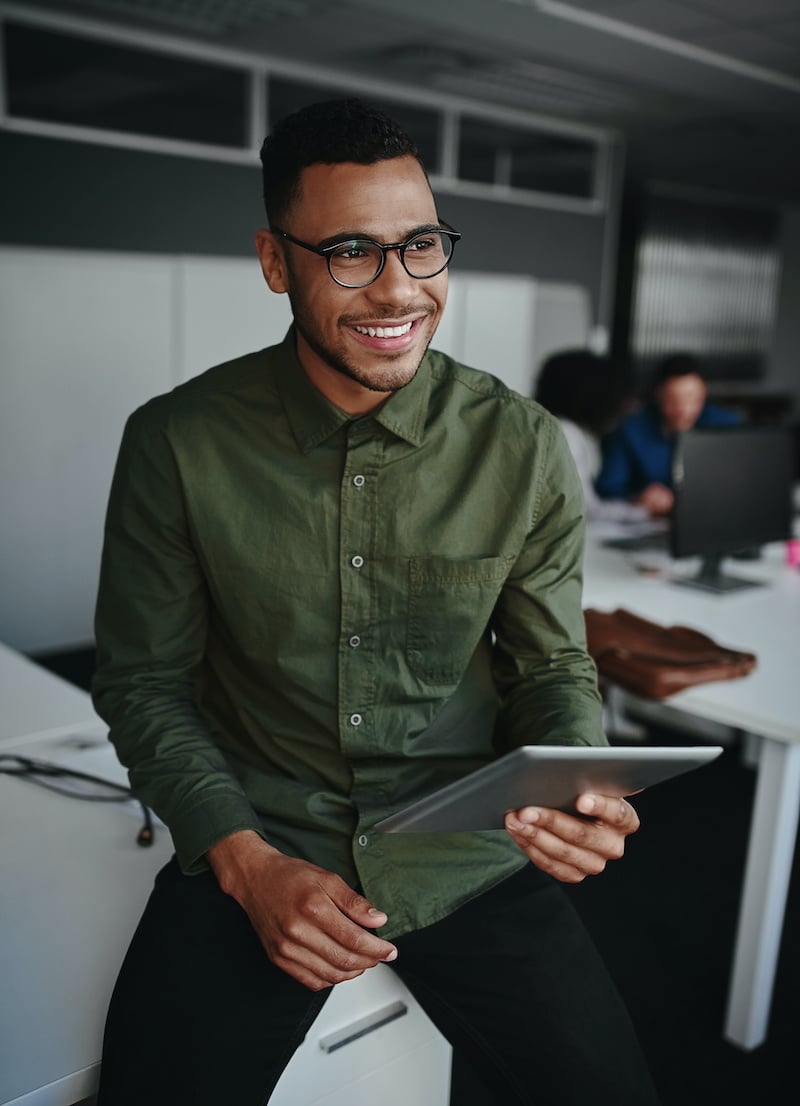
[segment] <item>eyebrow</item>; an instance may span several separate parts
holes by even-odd
[[[317,248],[323,249],[350,241],[363,240],[372,241],[382,245],[377,238],[363,231],[358,230],[354,231],[344,231],[328,237],[319,242]],[[412,228],[399,241],[404,242],[418,235],[436,231],[443,231],[447,229],[440,223],[425,223]]]

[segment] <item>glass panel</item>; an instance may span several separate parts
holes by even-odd
[[[439,133],[440,117],[436,112],[403,102],[372,95],[359,90],[302,83],[280,78],[270,78],[268,85],[268,114],[270,127],[284,116],[308,104],[323,100],[353,96],[383,111],[398,123],[410,136],[416,144],[422,161],[429,173],[435,174],[438,166]]]
[[[50,122],[233,147],[246,145],[247,75],[242,71],[135,48],[9,23],[5,27],[8,115]]]
[[[700,358],[708,380],[732,381],[758,379],[764,375],[773,338],[780,287],[779,215],[765,208],[748,208],[653,193],[645,199],[640,235],[636,250],[631,347],[635,363],[643,379],[650,376],[661,358],[676,351],[690,351]]]
[[[463,117],[460,128],[458,177],[468,181],[508,185],[516,189],[582,198],[592,198],[596,149],[591,141],[538,131],[506,126],[495,122]]]

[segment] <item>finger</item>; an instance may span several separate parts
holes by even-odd
[[[331,967],[323,961],[312,958],[308,960],[296,960],[271,954],[270,958],[275,965],[287,974],[312,991],[316,991],[328,988],[339,982],[343,982],[363,975],[363,970],[351,973],[336,973]]]
[[[546,808],[529,807],[509,814],[509,824],[516,830],[527,834],[531,839],[549,832],[555,839],[583,850],[597,852],[610,859],[621,855],[621,847],[625,835],[620,828],[593,818],[588,818]]]
[[[624,798],[599,795],[592,793],[586,793],[579,796],[576,802],[576,808],[580,813],[591,817],[607,825],[613,826],[625,834],[629,834],[637,831],[640,825],[639,819],[635,810]]]
[[[386,913],[373,906],[371,902],[345,885],[345,890],[341,894],[332,893],[331,897],[341,911],[354,921],[361,925],[374,928],[378,928],[389,922]]]
[[[519,831],[509,824],[509,833],[517,844],[536,865],[559,879],[573,882],[586,876],[600,874],[605,868],[608,860],[617,858],[622,854],[619,842],[609,841],[587,847],[574,844],[540,826],[525,825]]]
[[[328,986],[359,976],[379,962],[394,957],[383,955],[383,946],[389,943],[381,942],[378,954],[359,946],[359,934],[362,945],[372,937],[354,925],[355,935],[347,934],[346,943],[342,943],[322,930],[293,921],[285,933],[280,933],[274,938],[268,951],[276,965],[302,981],[309,987]],[[396,949],[388,945],[395,957]]]
[[[585,880],[589,874],[599,874],[599,872],[588,872],[582,868],[555,859],[548,853],[538,848],[532,843],[525,845],[518,841],[517,843],[531,862],[542,871],[561,882],[574,883],[579,883]]]
[[[346,972],[365,969],[379,962],[394,960],[398,950],[393,944],[369,932],[357,921],[352,920],[345,911],[349,907],[373,924],[384,924],[387,916],[381,912],[369,914],[374,909],[368,901],[344,884],[308,897],[302,908],[286,926],[284,934],[287,939],[310,949],[338,970]]]
[[[616,828],[545,808],[524,808],[507,816],[506,827],[517,843],[526,853],[535,844],[537,852],[545,854],[556,864],[578,869],[585,874],[598,874],[603,871],[608,860],[618,859],[623,855],[625,835]]]

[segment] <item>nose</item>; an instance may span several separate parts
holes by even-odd
[[[413,300],[421,282],[410,275],[406,270],[401,262],[399,248],[386,251],[384,266],[378,278],[364,290],[376,302],[404,305]]]

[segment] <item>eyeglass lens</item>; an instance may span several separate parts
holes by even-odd
[[[351,240],[341,244],[327,256],[331,275],[344,286],[356,287],[369,283],[376,277],[383,263],[383,251],[377,244],[368,240]],[[453,251],[453,240],[446,234],[438,232],[424,232],[410,239],[399,251],[404,268],[412,276],[419,279],[435,276],[445,268]]]

